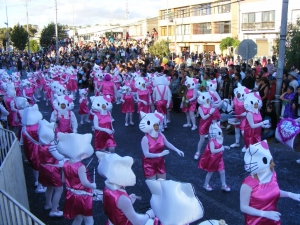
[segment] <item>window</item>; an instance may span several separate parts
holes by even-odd
[[[210,4],[206,4],[194,6],[192,10],[193,10],[193,16],[197,16],[210,15],[211,13],[211,4],[209,3]]]
[[[231,22],[229,21],[225,22],[219,22],[215,23],[215,33],[218,34],[226,34],[231,33]]]
[[[267,12],[262,12],[262,22],[275,22],[275,11],[265,11]]]
[[[161,20],[165,20],[169,18],[168,17],[167,10],[163,10],[162,12],[161,10]]]
[[[224,13],[230,13],[231,8],[231,4],[225,4],[223,5],[219,5],[218,8],[218,12],[219,14]]]
[[[244,13],[246,14],[242,14],[242,19],[243,23],[254,23],[256,22],[255,17],[256,19],[255,14],[256,13]]]
[[[176,27],[176,34],[181,35],[189,35],[190,33],[190,25],[180,25]]]
[[[187,8],[183,8],[175,9],[175,18],[181,18],[190,17],[190,9],[188,6]]]
[[[161,36],[172,36],[173,35],[172,32],[172,26],[167,27],[169,28],[165,27],[161,27],[161,33],[160,31],[161,35]],[[170,35],[167,35],[167,29],[169,34]]]
[[[199,24],[193,24],[193,34],[210,34],[212,33],[211,24],[212,23],[201,23]]]
[[[300,10],[298,9],[294,9],[296,10],[292,10],[292,23],[296,23],[297,21],[300,17]]]

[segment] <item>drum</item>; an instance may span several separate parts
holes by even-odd
[[[234,118],[230,118],[229,120],[228,118],[228,123],[232,125],[240,125],[241,121],[238,119]]]
[[[283,119],[278,123],[277,128],[275,134],[276,139],[282,143],[288,146],[292,149],[297,152],[300,152],[300,123],[295,120],[287,118]]]
[[[202,222],[199,224],[197,225],[229,225],[223,220],[207,220],[203,222]]]
[[[102,201],[103,199],[103,191],[102,190],[94,189],[93,190],[93,201]]]

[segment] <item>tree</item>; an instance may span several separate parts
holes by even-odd
[[[0,28],[0,45],[3,45],[3,42],[7,40],[7,28]],[[8,30],[9,36],[12,30],[12,28],[8,28]]]
[[[38,52],[39,50],[39,45],[37,41],[35,40],[31,40],[29,41],[30,51],[33,52]]]
[[[55,43],[55,38],[56,40],[55,33],[55,25],[52,21],[52,23],[48,24],[46,28],[45,26],[41,33],[40,42],[41,46],[43,47],[47,47],[54,43]],[[58,38],[59,40],[63,39],[67,37],[67,35],[62,26],[58,24]]]
[[[228,49],[228,47],[232,47],[237,48],[240,43],[241,42],[237,39],[235,39],[231,37],[227,37],[227,38],[222,39],[220,45],[220,50],[222,51]]]
[[[19,50],[23,51],[25,48],[28,41],[28,34],[26,30],[21,26],[19,25],[15,25],[13,29],[10,36],[11,41],[13,44],[13,46]]]
[[[149,47],[149,53],[154,56],[156,55],[160,58],[162,58],[166,56],[169,56],[170,54],[169,46],[167,41],[163,40],[159,41],[156,41],[153,45]]]

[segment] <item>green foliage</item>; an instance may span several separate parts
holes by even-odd
[[[18,49],[19,50],[23,51],[25,48],[28,41],[28,34],[26,30],[21,26],[19,25],[15,25],[13,29],[10,36],[11,41],[14,47]]]
[[[6,40],[7,38],[7,28],[0,28],[0,46],[2,46],[3,40]],[[12,30],[12,28],[8,28],[9,33],[8,31],[9,35],[10,34]]]
[[[220,50],[222,51],[228,49],[226,48],[233,46],[231,47],[237,48],[240,43],[240,41],[231,37],[227,37],[227,38],[222,39],[220,45]]]
[[[30,48],[30,51],[35,53],[36,52],[40,51],[39,50],[39,45],[37,41],[35,40],[30,40],[29,44]]]
[[[55,37],[55,25],[52,21],[52,23],[48,24],[46,28],[45,26],[41,33],[40,42],[41,46],[43,47],[47,47],[54,43],[55,43],[56,38]],[[67,37],[67,35],[62,26],[58,24],[58,38],[59,40],[63,39]]]
[[[149,53],[154,56],[156,55],[160,58],[162,59],[162,58],[170,55],[169,46],[167,41],[163,40],[159,41],[156,41],[153,45],[149,47]]]

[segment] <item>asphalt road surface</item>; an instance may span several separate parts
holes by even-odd
[[[169,141],[186,154],[182,158],[173,151],[165,157],[167,174],[167,179],[184,182],[188,182],[192,184],[198,197],[202,203],[205,211],[202,219],[193,223],[196,224],[204,220],[213,219],[224,219],[228,225],[239,225],[244,224],[244,216],[239,207],[239,192],[243,179],[248,175],[244,172],[243,165],[243,154],[240,148],[225,150],[224,157],[227,184],[231,189],[231,193],[225,193],[221,191],[221,184],[219,174],[215,173],[212,178],[210,184],[213,188],[213,192],[207,192],[203,187],[206,172],[197,168],[198,162],[193,159],[199,138],[198,131],[191,131],[190,128],[183,128],[182,126],[186,121],[186,116],[182,113],[171,113],[171,122],[164,134]],[[115,104],[112,112],[114,119],[115,139],[117,143],[116,151],[119,155],[124,156],[128,155],[134,158],[133,170],[137,178],[137,182],[135,186],[126,188],[127,192],[142,196],[142,200],[135,202],[134,207],[137,212],[144,213],[150,208],[150,199],[151,195],[144,178],[142,167],[142,151],[140,146],[141,140],[144,134],[139,130],[138,125],[139,121],[137,112],[134,115],[135,126],[124,127],[124,120],[125,116],[121,113],[120,106]],[[300,165],[296,163],[296,159],[300,158],[300,154],[294,152],[287,147],[279,143],[271,142],[269,145],[276,165],[275,168],[277,175],[279,185],[282,190],[300,193],[300,184],[299,175]],[[44,210],[45,201],[44,194],[35,194],[34,179],[32,171],[28,164],[24,164],[25,173],[27,181],[27,189],[31,212],[48,225],[60,225],[71,224],[72,221],[62,218],[50,218],[48,215],[49,212]],[[300,209],[300,203],[293,200],[281,198],[278,203],[278,209],[281,214],[282,225],[299,225],[300,217],[298,213]],[[107,218],[103,211],[102,202],[93,202],[94,225],[105,225]],[[51,113],[51,107],[45,105],[45,101],[40,101],[39,107],[45,119],[49,120]],[[91,124],[79,125],[78,133],[92,133]],[[229,145],[234,143],[234,135],[228,135],[223,129],[224,137],[224,145]],[[105,179],[96,174],[97,189],[103,189]],[[93,160],[89,166],[88,170],[93,170],[98,164],[96,156],[93,154]],[[80,121],[78,114],[78,97],[76,98],[74,112],[77,116],[78,124]],[[60,210],[63,210],[64,204],[65,193],[63,193],[60,203]],[[86,164],[91,160],[87,159],[82,162]]]

